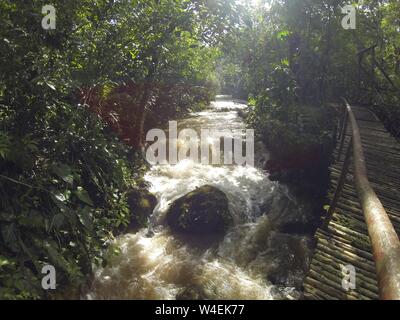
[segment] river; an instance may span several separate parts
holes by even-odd
[[[153,166],[145,176],[146,181],[151,185],[150,191],[158,198],[158,204],[153,213],[150,229],[144,229],[134,234],[126,234],[116,239],[112,246],[112,251],[118,250],[120,253],[112,257],[107,267],[96,270],[93,283],[90,291],[85,298],[94,299],[255,299],[265,300],[301,298],[301,283],[309,262],[312,245],[311,236],[305,233],[284,233],[284,225],[307,221],[307,206],[298,202],[282,184],[270,181],[266,172],[259,167],[269,155],[261,143],[256,143],[255,154],[256,167],[229,165],[203,165],[187,160],[180,162],[176,165],[163,165]],[[229,200],[230,210],[234,217],[234,224],[221,241],[208,245],[195,245],[173,235],[161,221],[169,206],[174,200],[205,184],[214,186],[225,192]],[[207,110],[190,114],[184,119],[178,121],[179,128],[227,128],[240,129],[246,127],[238,112],[247,106],[220,96]]]

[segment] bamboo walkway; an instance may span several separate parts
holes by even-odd
[[[373,259],[371,246],[366,225],[354,184],[353,165],[350,165],[344,187],[331,220],[325,230],[321,227],[316,233],[316,248],[313,256],[308,274],[303,282],[305,299],[353,300],[362,299],[378,299],[378,286],[375,265]],[[400,230],[400,143],[387,132],[383,125],[374,114],[364,107],[353,106],[352,108],[359,127],[365,156],[369,179],[372,186],[387,212],[398,235]],[[345,156],[343,151],[338,155],[340,148],[338,143],[334,154],[336,161],[330,166],[330,188],[328,192],[328,198],[332,200],[338,183]],[[356,289],[347,291],[342,287],[343,276],[342,271],[342,265],[351,265],[355,267],[356,275]],[[341,150],[346,150],[351,138],[351,128],[348,124],[344,145]]]

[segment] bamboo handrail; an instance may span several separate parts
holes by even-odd
[[[328,214],[324,223],[324,227],[327,227],[335,209],[338,200],[342,191],[347,173],[349,160],[350,147],[353,151],[354,179],[357,192],[367,226],[377,273],[379,288],[379,295],[381,300],[400,300],[400,243],[396,232],[383,206],[375,192],[371,186],[367,176],[367,171],[365,158],[361,140],[359,128],[351,107],[347,101],[343,98],[345,105],[349,123],[352,130],[352,137],[347,151],[342,170],[334,196],[330,206]],[[341,129],[346,130],[347,122]],[[341,133],[345,136],[345,130]]]

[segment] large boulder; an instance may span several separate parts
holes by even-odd
[[[182,234],[200,235],[209,234],[220,234],[225,232],[233,220],[228,208],[228,199],[224,192],[212,186],[206,185],[195,190],[176,200],[172,205],[166,215],[166,221],[172,231]]]

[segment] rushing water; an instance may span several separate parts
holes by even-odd
[[[109,266],[96,271],[91,291],[86,297],[91,299],[293,299],[301,296],[298,290],[307,265],[310,251],[310,237],[306,235],[286,234],[278,231],[280,225],[306,219],[302,206],[294,200],[283,186],[269,180],[266,172],[256,167],[230,165],[224,166],[203,165],[186,160],[174,165],[153,166],[145,178],[151,185],[150,191],[158,197],[158,204],[153,213],[150,230],[144,229],[135,234],[127,234],[119,237],[112,246],[121,252],[112,256]],[[211,245],[196,245],[175,236],[162,223],[162,218],[173,201],[198,187],[206,184],[215,186],[226,193],[235,222],[233,226],[219,243]],[[209,110],[192,114],[185,119],[179,121],[179,128],[211,128],[240,129],[245,127],[237,112],[247,106],[228,100],[220,99],[213,103]],[[256,163],[264,162],[268,155],[261,145],[256,144]]]

